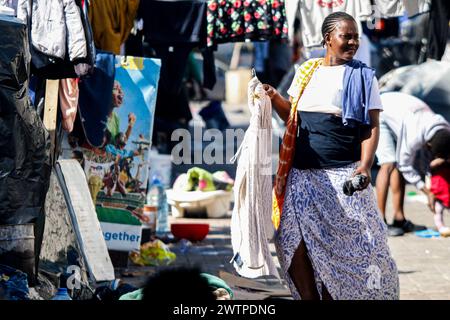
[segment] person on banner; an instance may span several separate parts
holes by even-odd
[[[385,221],[386,204],[389,187],[391,188],[393,209],[393,222],[388,228],[389,236],[400,236],[405,233],[426,230],[425,226],[417,225],[406,219],[404,211],[405,180],[413,185],[427,196],[429,209],[435,213],[435,224],[442,236],[450,236],[450,230],[444,226],[442,218],[442,210],[435,211],[436,196],[425,184],[425,176],[431,173],[431,164],[433,159],[446,159],[450,148],[450,125],[442,115],[434,113],[426,103],[418,98],[402,92],[386,92],[381,94],[381,99],[385,110],[380,117],[380,139],[376,154],[380,169],[377,175],[376,184],[378,206]]]
[[[286,131],[280,151],[280,159],[274,187],[274,213],[272,219],[277,229],[275,240],[277,253],[284,276],[295,299],[313,300],[320,299],[399,299],[399,283],[397,267],[391,255],[387,241],[387,227],[378,211],[374,191],[371,185],[371,169],[379,136],[379,114],[382,109],[377,80],[373,69],[353,58],[359,46],[359,32],[355,19],[347,13],[335,12],[326,17],[322,25],[323,44],[326,49],[325,58],[307,60],[297,71],[289,91],[290,100],[285,100],[271,85],[264,86],[277,113],[287,124]],[[343,192],[348,180],[357,191],[353,193]]]
[[[128,176],[126,173],[122,174],[123,171],[126,170],[126,165],[129,165],[128,159],[132,159],[136,156],[141,155],[142,150],[134,150],[134,151],[125,149],[126,143],[126,136],[123,132],[119,132],[114,140],[112,138],[112,134],[106,129],[105,135],[107,143],[105,149],[106,153],[109,154],[115,158],[114,164],[111,168],[110,172],[103,180],[105,185],[107,189],[107,195],[111,196],[116,189],[124,196],[127,192],[125,185],[127,180],[121,179],[122,175]]]
[[[102,180],[104,187],[107,191],[105,192],[108,197],[112,197],[114,193],[116,190],[120,192],[122,196],[126,196],[127,192],[125,186],[121,181],[119,178],[120,172],[120,168],[119,164],[121,159],[120,156],[117,156],[114,162],[111,166],[109,171],[105,174]]]
[[[117,137],[120,132],[120,118],[113,109],[120,108],[124,101],[124,93],[121,84],[115,79],[114,83],[112,95],[113,97],[112,101],[113,107],[108,117],[107,124],[107,129],[111,134],[112,140],[115,141]],[[129,139],[134,125],[136,121],[136,117],[134,113],[129,113],[128,118],[128,125],[124,135],[125,139],[125,143]]]

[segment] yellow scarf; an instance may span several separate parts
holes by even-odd
[[[292,97],[290,114],[287,123],[285,132],[279,154],[279,162],[273,190],[273,194],[272,205],[273,209],[272,214],[272,222],[275,228],[278,229],[280,223],[286,188],[287,178],[292,166],[295,150],[296,137],[298,124],[298,119],[297,108],[299,100],[311,78],[316,69],[323,63],[323,58],[318,58],[316,59],[311,59],[303,63],[298,69],[294,78],[293,83],[299,87],[299,92],[297,97]]]

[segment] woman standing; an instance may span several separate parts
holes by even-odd
[[[277,252],[284,274],[294,298],[301,299],[398,299],[399,293],[398,273],[387,244],[387,229],[378,212],[373,190],[370,184],[370,172],[379,138],[379,113],[382,109],[377,82],[372,69],[353,58],[359,46],[359,37],[357,25],[353,17],[343,12],[335,12],[326,17],[322,26],[323,43],[326,48],[325,58],[309,60],[300,67],[289,90],[290,101],[286,100],[272,87],[265,85],[265,89],[272,101],[273,106],[282,119],[287,122],[287,129],[280,154],[280,162],[274,190],[282,210],[276,237]],[[348,197],[343,191],[344,182],[357,175],[368,177],[360,190]]]

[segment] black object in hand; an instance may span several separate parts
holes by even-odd
[[[366,185],[368,177],[363,175],[357,175],[351,179],[346,181],[343,186],[343,190],[344,194],[348,196],[352,196],[354,192],[359,190],[363,190],[365,185]]]

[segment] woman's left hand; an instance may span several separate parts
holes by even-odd
[[[273,87],[267,84],[263,84],[263,88],[269,97],[271,99],[272,99],[278,94],[277,90]]]
[[[367,188],[371,181],[371,172],[370,168],[365,167],[363,166],[359,166],[355,171],[353,174],[353,177],[357,175],[363,175],[367,177],[366,183],[364,184],[363,189]]]

